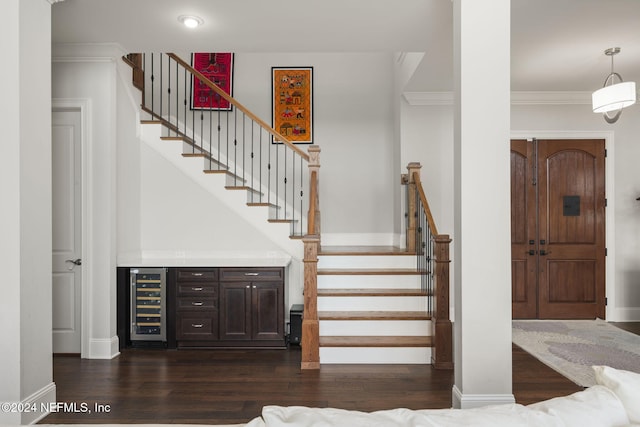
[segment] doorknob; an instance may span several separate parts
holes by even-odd
[[[65,262],[69,262],[77,266],[78,266],[82,265],[82,261],[81,258],[78,258],[74,260],[69,259],[65,260]]]
[[[540,255],[543,256],[551,254],[551,251],[540,250]]]

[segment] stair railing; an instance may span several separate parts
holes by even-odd
[[[305,236],[308,227],[306,214],[309,207],[308,189],[309,183],[309,154],[301,149],[258,117],[247,108],[174,53],[131,54],[126,59],[131,63],[139,62],[139,67],[134,67],[134,81],[138,72],[138,80],[142,80],[142,110],[163,124],[166,132],[163,138],[181,140],[185,146],[184,156],[204,157],[204,173],[226,174],[226,188],[233,190],[246,190],[248,195],[247,203],[251,206],[265,206],[269,208],[269,222],[291,223],[290,236]],[[200,93],[209,92],[210,105],[196,109],[192,106],[193,89],[197,85]],[[231,106],[228,110],[217,107],[225,100]],[[310,146],[311,151],[318,146]]]
[[[448,234],[439,234],[428,203],[420,178],[421,163],[409,163],[404,181],[407,186],[407,251],[415,251],[418,269],[421,274],[421,288],[427,294],[428,300],[427,309],[431,313],[432,335],[434,340],[432,352],[432,365],[437,369],[453,369],[453,343],[452,326],[449,316],[449,291],[450,287],[449,270],[450,263],[449,250],[451,240]]]
[[[205,173],[224,173],[227,177],[227,188],[248,190],[248,206],[269,206],[270,222],[291,222],[291,237],[302,237],[304,244],[304,311],[302,329],[302,369],[319,369],[319,331],[317,311],[317,266],[320,243],[319,163],[320,147],[311,144],[306,153],[291,142],[175,54],[146,54],[134,53],[122,58],[133,68],[133,85],[142,91],[142,110],[164,125],[167,135],[163,138],[181,140],[186,148],[185,155],[204,157]],[[190,108],[191,87],[197,83],[210,90],[211,99],[226,100],[233,108],[226,112],[212,106],[197,111]]]

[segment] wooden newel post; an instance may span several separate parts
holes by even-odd
[[[435,310],[433,314],[432,324],[434,340],[434,345],[432,351],[432,365],[437,369],[453,369],[453,333],[449,310],[449,285],[450,275],[449,271],[450,265],[449,249],[451,240],[449,235],[436,235],[434,238],[435,245],[434,249],[435,267],[435,285],[434,292]]]
[[[408,172],[407,181],[407,219],[406,242],[406,248],[408,252],[416,252],[416,226],[417,220],[416,185],[414,177],[414,172],[419,173],[422,166],[419,162],[412,162],[407,165]]]
[[[302,333],[301,348],[302,352],[301,365],[301,369],[319,369],[320,365],[319,350],[319,324],[317,308],[317,266],[318,260],[317,255],[320,244],[318,236],[306,236],[303,238],[304,246],[304,308],[302,326]]]
[[[308,234],[319,236],[320,238],[321,232],[320,204],[319,201],[319,180],[320,158],[320,147],[316,145],[312,145],[308,147],[309,161],[308,163],[310,184],[310,193],[309,216],[313,215],[313,223],[309,220]],[[311,199],[313,196],[313,202]]]
[[[307,235],[302,239],[304,243],[304,308],[302,326],[302,335],[301,346],[302,352],[301,369],[320,369],[319,346],[319,324],[317,308],[317,272],[318,254],[320,247],[320,229],[319,186],[319,171],[320,165],[319,161],[320,147],[313,145],[308,148],[309,156],[309,206]]]

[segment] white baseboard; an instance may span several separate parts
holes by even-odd
[[[635,322],[640,321],[640,308],[630,307],[628,308],[614,308],[608,313],[606,321],[621,322]]]
[[[21,403],[23,407],[27,407],[35,409],[34,411],[24,411],[16,414],[19,418],[19,422],[15,424],[27,425],[36,423],[45,417],[51,412],[47,410],[41,412],[41,409],[49,408],[49,404],[56,401],[56,386],[54,382],[52,382],[47,385],[23,400]]]
[[[513,394],[464,394],[454,384],[452,392],[452,398],[453,408],[464,409],[476,408],[485,406],[503,404],[511,404],[515,403],[515,398]]]
[[[92,359],[112,359],[120,354],[119,349],[119,339],[117,335],[111,338],[101,339],[91,339],[90,342],[89,354],[87,358]]]

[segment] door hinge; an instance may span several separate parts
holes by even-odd
[[[608,306],[608,299],[609,298],[605,297],[605,306]]]
[[[607,149],[605,149],[604,152],[604,157],[606,158],[608,154]]]
[[[606,197],[604,201],[604,206],[607,207],[608,205],[608,200]]]
[[[605,248],[605,257],[608,256],[608,248]]]

